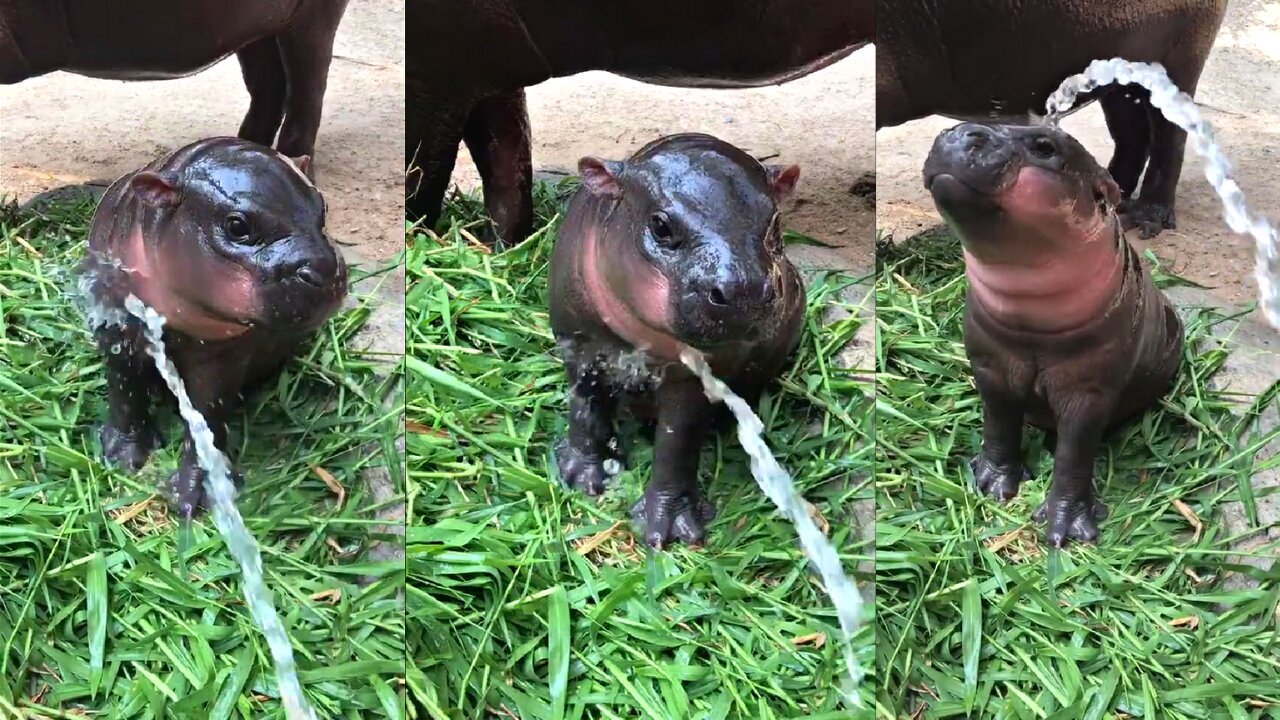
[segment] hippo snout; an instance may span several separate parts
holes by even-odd
[[[715,308],[727,311],[739,308],[767,305],[773,302],[776,296],[772,279],[720,278],[713,278],[700,284],[697,290],[699,295]]]
[[[924,167],[925,187],[936,195],[938,190],[935,186],[939,178],[944,178],[948,185],[959,183],[972,192],[987,194],[998,192],[1008,183],[1018,164],[1019,153],[1008,131],[1001,127],[972,123],[963,123],[937,135]]]

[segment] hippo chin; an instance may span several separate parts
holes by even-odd
[[[90,2],[55,2],[48,0],[0,0],[0,84],[10,84],[56,71],[117,80],[154,80],[191,76],[236,53],[252,101],[239,131],[240,138],[269,146],[279,137],[278,149],[289,156],[313,156],[336,32],[349,0],[94,0]]]
[[[131,293],[166,318],[164,336],[167,352],[183,379],[194,406],[208,422],[220,450],[226,453],[226,422],[243,391],[270,376],[339,308],[347,292],[346,262],[324,232],[326,203],[304,174],[309,158],[290,159],[266,147],[233,138],[212,138],[191,144],[119,179],[108,189],[95,213],[90,231],[89,252],[81,266],[95,301],[120,311]],[[161,441],[151,421],[150,407],[161,384],[140,322],[131,317],[126,322],[95,327],[95,338],[106,362],[109,416],[100,434],[107,460],[132,471],[141,467]],[[188,429],[180,468],[170,481],[176,504],[183,517],[191,517],[204,502],[203,478]]]
[[[406,208],[412,218],[424,218],[428,226],[437,223],[460,143],[465,142],[480,174],[492,227],[485,237],[491,242],[519,243],[533,228],[532,173],[528,118],[524,88],[554,78],[600,69],[643,82],[679,87],[720,88],[759,87],[787,82],[824,68],[869,43],[875,31],[874,0],[814,0],[792,3],[769,0],[720,0],[690,3],[682,0],[568,0],[552,4],[527,0],[407,0],[406,31],[414,40],[406,50]]]
[[[756,403],[765,385],[776,377],[799,340],[804,312],[804,288],[798,273],[783,253],[778,203],[793,190],[800,168],[762,165],[741,150],[708,135],[686,134],[657,139],[621,163],[586,157],[579,164],[583,185],[571,200],[552,256],[550,278],[551,324],[563,351],[570,388],[568,437],[556,450],[560,473],[567,483],[593,495],[603,492],[607,480],[606,461],[618,461],[613,424],[620,396],[626,396],[637,415],[656,419],[653,469],[643,497],[632,510],[649,544],[661,548],[676,538],[689,544],[702,543],[714,507],[702,497],[697,480],[699,454],[718,412],[704,394],[700,382],[678,361],[681,348],[692,347],[705,353],[715,374],[749,402]]]
[[[971,464],[979,489],[1002,502],[1015,496],[1028,473],[1023,463],[1021,444],[1024,422],[1057,433],[1053,474],[1047,498],[1034,517],[1048,522],[1047,541],[1060,548],[1071,540],[1095,541],[1107,510],[1097,497],[1093,480],[1094,462],[1105,434],[1154,405],[1171,388],[1183,356],[1183,325],[1173,306],[1157,288],[1123,235],[1114,209],[1122,194],[1112,178],[1075,139],[1053,126],[1026,127],[962,124],[938,135],[924,167],[925,182],[945,220],[962,242],[968,281],[964,342],[983,406],[983,445]]]
[[[1136,62],[1162,63],[1178,88],[1193,96],[1224,16],[1228,0],[1038,0],[1034,2],[998,0],[982,3],[960,0],[877,0],[876,71],[877,128],[893,126],[935,114],[961,119],[1003,119],[1044,113],[1046,100],[1065,78],[1083,71],[1093,60],[1117,57]],[[1121,87],[1110,85],[1082,98],[1077,107],[1099,98],[1115,148],[1108,168],[1123,198],[1119,206],[1125,228],[1137,227],[1143,239],[1175,227],[1175,194],[1182,167],[1186,134],[1149,104],[1149,92],[1137,85]],[[1145,171],[1140,195],[1132,198]]]

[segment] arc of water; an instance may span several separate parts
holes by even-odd
[[[849,706],[862,707],[858,691],[862,675],[852,648],[853,637],[862,613],[862,598],[853,581],[845,574],[837,552],[810,516],[807,504],[796,491],[790,475],[778,462],[763,439],[764,424],[744,400],[714,376],[704,356],[697,350],[685,347],[681,352],[680,359],[702,382],[706,395],[714,402],[724,402],[735,416],[739,441],[750,457],[752,475],[766,495],[795,525],[803,552],[819,573],[836,609],[842,636],[845,663],[851,682],[844,693]]]
[[[1164,117],[1187,132],[1194,149],[1205,161],[1205,176],[1223,203],[1225,221],[1232,231],[1252,236],[1256,244],[1255,278],[1259,287],[1259,307],[1267,321],[1280,330],[1280,241],[1275,227],[1264,216],[1249,212],[1243,191],[1231,176],[1231,166],[1216,140],[1211,126],[1202,116],[1194,100],[1172,83],[1163,65],[1125,61],[1120,58],[1093,61],[1084,72],[1067,78],[1045,103],[1051,118],[1058,117],[1073,105],[1079,95],[1109,84],[1138,84],[1150,91],[1152,105],[1161,111]]]

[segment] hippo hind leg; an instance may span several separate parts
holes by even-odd
[[[601,495],[606,488],[608,476],[604,463],[610,459],[617,460],[614,442],[614,418],[617,404],[612,385],[596,363],[592,362],[578,366],[575,362],[568,367],[571,386],[569,400],[569,424],[567,436],[556,448],[557,465],[565,483],[589,495]]]
[[[1151,119],[1147,108],[1149,92],[1140,86],[1128,85],[1104,94],[1100,101],[1107,126],[1115,147],[1108,171],[1119,187],[1123,197],[1127,199],[1137,190],[1140,178],[1149,158],[1151,141]],[[1122,206],[1121,211],[1125,211],[1128,207]]]
[[[287,81],[279,44],[274,37],[266,37],[241,49],[237,54],[245,84],[250,96],[250,106],[239,130],[239,138],[269,147],[273,146],[285,114],[285,105],[287,93]]]
[[[140,469],[146,463],[152,451],[163,445],[163,439],[154,426],[150,413],[152,392],[159,378],[154,366],[144,352],[139,329],[133,322],[123,327],[111,326],[95,330],[95,337],[105,360],[108,397],[108,419],[99,432],[105,458],[111,463],[130,472]]]
[[[347,4],[346,0],[329,0],[310,4],[311,12],[298,20],[277,39],[287,82],[284,119],[277,149],[288,157],[310,156],[313,160],[309,174],[314,174],[315,145],[322,114],[323,101],[332,58],[335,35]]]

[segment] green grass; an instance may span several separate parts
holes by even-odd
[[[136,477],[103,465],[96,431],[106,412],[104,371],[74,294],[74,266],[82,255],[92,204],[48,206],[40,215],[0,207],[0,647],[0,718],[282,718],[270,656],[242,600],[238,569],[209,518],[195,522],[184,573],[177,554],[178,528],[157,490],[176,466],[181,428],[174,412],[162,416],[168,444]],[[401,482],[395,439],[399,434],[399,413],[385,411],[380,399],[397,381],[376,374],[374,360],[344,348],[370,313],[366,303],[336,316],[269,389],[251,396],[232,425],[232,452],[247,481],[238,503],[250,530],[262,545],[267,580],[294,648],[305,688],[320,718],[402,717],[403,689],[403,568],[399,563],[361,564],[374,533],[373,506],[358,473],[369,466],[391,466],[395,482]],[[346,491],[343,506],[312,468],[326,470]],[[362,573],[378,578],[363,589],[355,582]]]
[[[878,711],[883,717],[1077,719],[1138,717],[1165,720],[1200,718],[1275,718],[1280,709],[1279,563],[1267,572],[1232,564],[1229,538],[1215,516],[1232,499],[1252,503],[1249,475],[1280,465],[1280,458],[1259,459],[1259,449],[1280,437],[1280,428],[1260,433],[1256,420],[1265,408],[1280,405],[1280,382],[1258,399],[1232,398],[1209,388],[1228,354],[1208,333],[1229,327],[1229,320],[1205,309],[1190,312],[1184,373],[1159,407],[1109,440],[1097,465],[1097,484],[1112,513],[1102,527],[1101,545],[1049,554],[1041,543],[1043,528],[1028,518],[1043,497],[1052,463],[1040,432],[1029,435],[1029,464],[1036,476],[1004,507],[972,490],[967,460],[979,449],[982,411],[965,359],[961,331],[965,284],[957,242],[941,231],[887,252],[877,282],[877,616]],[[1229,589],[1221,582],[1230,571],[1243,572],[1258,584],[1252,589]],[[1180,502],[1203,521],[1199,536],[1175,504]],[[1254,553],[1274,559],[1280,550],[1274,542]]]
[[[547,264],[555,233],[554,213],[571,184],[538,187],[539,233],[517,247],[493,255],[471,242],[483,212],[471,198],[454,198],[439,233],[409,228],[408,302],[409,621],[411,718],[559,720],[563,718],[847,718],[838,694],[843,672],[834,612],[799,550],[791,524],[780,518],[751,479],[745,455],[729,433],[708,445],[701,457],[703,487],[720,508],[705,549],[647,552],[633,533],[626,512],[649,473],[653,448],[630,426],[625,427],[626,469],[600,503],[561,486],[551,455],[565,428],[566,384],[549,327],[546,293]],[[851,570],[869,555],[869,543],[859,539],[853,525],[853,504],[870,501],[870,387],[834,364],[835,354],[852,339],[860,321],[852,317],[823,326],[818,319],[837,305],[852,310],[839,296],[855,279],[830,273],[809,282],[807,328],[794,363],[760,408],[771,446],[830,525],[830,535]],[[870,626],[855,639],[863,668],[872,666]],[[871,708],[873,676],[862,687],[863,704]]]

